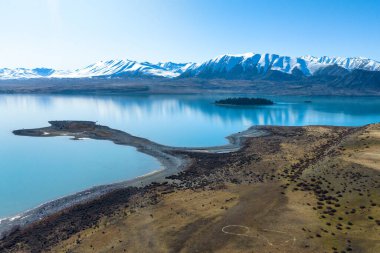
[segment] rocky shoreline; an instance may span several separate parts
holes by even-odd
[[[263,136],[269,134],[264,130],[260,130],[254,127],[238,133],[226,137],[230,143],[222,146],[193,148],[167,146],[156,143],[144,138],[134,136],[125,132],[104,126],[98,125],[94,122],[88,121],[48,121],[52,126],[34,129],[24,129],[12,131],[16,135],[34,137],[46,137],[69,136],[76,140],[84,138],[113,141],[115,144],[135,147],[138,151],[156,158],[162,165],[164,169],[130,180],[114,184],[97,186],[91,188],[41,205],[16,216],[7,218],[0,220],[0,239],[11,232],[55,214],[56,213],[76,205],[90,201],[105,195],[111,192],[130,187],[143,187],[153,183],[163,183],[173,181],[168,178],[186,169],[191,162],[186,153],[227,153],[239,150],[245,138]]]

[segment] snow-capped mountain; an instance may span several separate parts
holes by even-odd
[[[314,57],[310,56],[296,57],[282,56],[275,54],[263,54],[245,53],[247,54],[235,55],[222,55],[200,64],[190,66],[183,75],[189,77],[231,77],[251,77],[265,74],[269,71],[277,71],[288,74],[302,73],[305,76],[312,76],[318,71],[327,67],[336,66],[350,71],[358,69],[369,71],[380,71],[380,62],[369,59],[358,57],[349,58],[337,57]]]
[[[171,71],[174,73],[180,74],[184,73],[187,69],[197,64],[193,63],[179,63],[167,62],[161,63],[161,62],[157,64],[157,65],[163,68]]]
[[[307,77],[317,75],[324,75],[333,73],[336,75],[357,70],[361,70],[375,72],[380,72],[380,62],[362,57],[320,57],[306,56],[298,57],[282,56],[275,54],[265,54],[248,53],[232,55],[228,54],[222,55],[202,63],[180,63],[166,62],[154,64],[147,62],[140,62],[129,60],[117,60],[101,61],[80,69],[64,71],[45,68],[25,69],[26,68],[7,69],[9,68],[0,69],[0,80],[43,78],[91,78],[95,77],[110,78],[141,77],[150,77],[171,78],[180,77],[184,78],[188,77],[213,78],[248,79],[260,76],[264,76],[274,72],[288,74],[292,76],[303,76]]]
[[[38,68],[32,69],[18,68],[14,69],[4,68],[5,69],[0,69],[0,80],[21,79],[42,78],[51,76],[55,71],[56,70],[45,68]]]
[[[49,77],[58,78],[80,78],[103,77],[138,77],[142,76],[151,77],[161,77],[172,78],[177,76],[181,73],[175,72],[181,67],[174,68],[169,65],[168,66],[157,64],[152,64],[148,62],[144,62],[140,63],[135,61],[127,60],[112,60],[108,61],[101,61],[94,64],[88,66],[82,69],[78,69],[74,71],[63,71],[54,73]]]
[[[193,65],[193,63],[173,63],[171,62],[154,64],[147,62],[138,62],[130,60],[111,60],[107,61],[100,61],[80,69],[72,70],[59,70],[39,68],[33,69],[18,68],[14,69],[7,69],[9,68],[0,69],[0,80],[24,79],[43,78],[85,78],[100,77],[111,78],[134,77],[154,77],[173,78],[178,76],[188,69],[187,68]]]
[[[311,69],[317,68],[316,69],[331,65],[336,65],[340,67],[344,68],[348,70],[353,70],[358,69],[370,71],[380,71],[380,62],[366,58],[360,57],[353,57],[349,58],[341,57],[330,57],[324,56],[322,57],[304,56],[300,58],[307,62],[308,62],[308,67]]]

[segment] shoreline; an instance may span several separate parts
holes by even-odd
[[[0,242],[0,252],[92,252],[96,251],[107,252],[196,252],[244,252],[255,247],[260,252],[286,253],[299,252],[331,252],[332,246],[334,252],[379,252],[380,219],[379,158],[376,154],[380,147],[380,123],[358,127],[318,126],[259,126],[250,129],[265,131],[267,135],[244,139],[244,133],[238,133],[242,138],[229,137],[236,146],[240,141],[241,148],[237,152],[221,153],[220,148],[214,148],[211,153],[206,150],[170,151],[175,155],[182,155],[191,161],[186,169],[167,178],[168,182],[150,184],[144,187],[129,187],[113,191],[96,199],[73,206],[8,234]],[[246,234],[249,240],[238,237],[233,233]],[[230,227],[238,223],[241,227]]]
[[[74,94],[87,95],[138,95],[167,94],[215,94],[216,91],[225,94],[253,94],[300,95],[355,96],[380,96],[380,90],[373,88],[362,89],[345,87],[332,87],[325,82],[320,83],[310,82],[303,83],[309,89],[300,89],[299,82],[295,81],[246,80],[208,79],[197,78],[168,80],[156,79],[135,79],[130,79],[93,79],[71,80],[70,79],[54,80],[50,79],[46,80],[0,80],[0,94],[53,94],[70,95]]]
[[[36,207],[13,216],[0,219],[0,239],[13,231],[34,223],[47,217],[71,207],[99,198],[111,192],[130,187],[143,187],[153,183],[162,183],[171,181],[168,177],[185,170],[190,164],[190,159],[182,153],[228,153],[238,151],[242,146],[243,139],[250,137],[257,137],[267,135],[266,131],[251,127],[243,131],[232,134],[226,137],[229,143],[221,146],[203,147],[175,147],[162,145],[141,137],[137,137],[122,131],[99,125],[94,122],[88,121],[48,121],[52,126],[41,128],[16,130],[12,132],[16,135],[34,137],[46,137],[69,136],[74,140],[89,139],[111,141],[118,145],[123,145],[135,147],[138,151],[151,156],[158,160],[163,168],[132,179],[110,184],[95,186],[85,190],[46,202]]]

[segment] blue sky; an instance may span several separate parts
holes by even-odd
[[[380,60],[380,0],[265,0],[260,1],[250,0],[63,0],[0,0],[0,67],[39,67],[44,66],[64,69],[81,67],[96,61],[116,58],[155,62],[168,60],[180,62],[192,61],[199,62],[224,53],[265,52],[294,56],[299,56],[307,54],[318,56],[362,56]]]

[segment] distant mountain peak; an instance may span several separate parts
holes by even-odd
[[[64,71],[47,68],[38,68],[32,69],[20,68],[10,69],[6,68],[0,69],[0,80],[9,79],[55,78],[85,78],[102,77],[113,78],[136,77],[154,77],[165,78],[186,77],[243,79],[267,75],[274,71],[290,75],[297,75],[312,76],[316,73],[331,73],[331,70],[327,71],[322,71],[323,69],[334,66],[350,71],[356,70],[373,71],[380,71],[380,62],[363,57],[332,57],[326,56],[318,57],[307,55],[299,57],[283,56],[276,54],[267,53],[263,54],[250,52],[241,54],[228,54],[220,55],[207,61],[200,63],[190,63],[160,62],[156,64],[148,62],[139,62],[127,59],[114,59],[96,62],[80,69]]]
[[[269,71],[277,71],[288,74],[291,74],[295,71],[301,71],[302,74],[306,76],[310,76],[320,69],[335,65],[350,71],[357,69],[369,71],[380,71],[380,63],[376,61],[362,57],[353,57],[349,58],[345,57],[330,57],[326,56],[320,57],[315,57],[310,55],[299,57],[282,56],[277,54],[271,54],[267,53],[263,54],[253,53],[246,53],[242,54],[230,54],[220,55],[212,59],[191,67],[187,71],[186,76],[202,77],[206,77],[210,78],[215,77],[219,78],[226,77],[231,78],[243,76],[247,78],[265,74]]]

